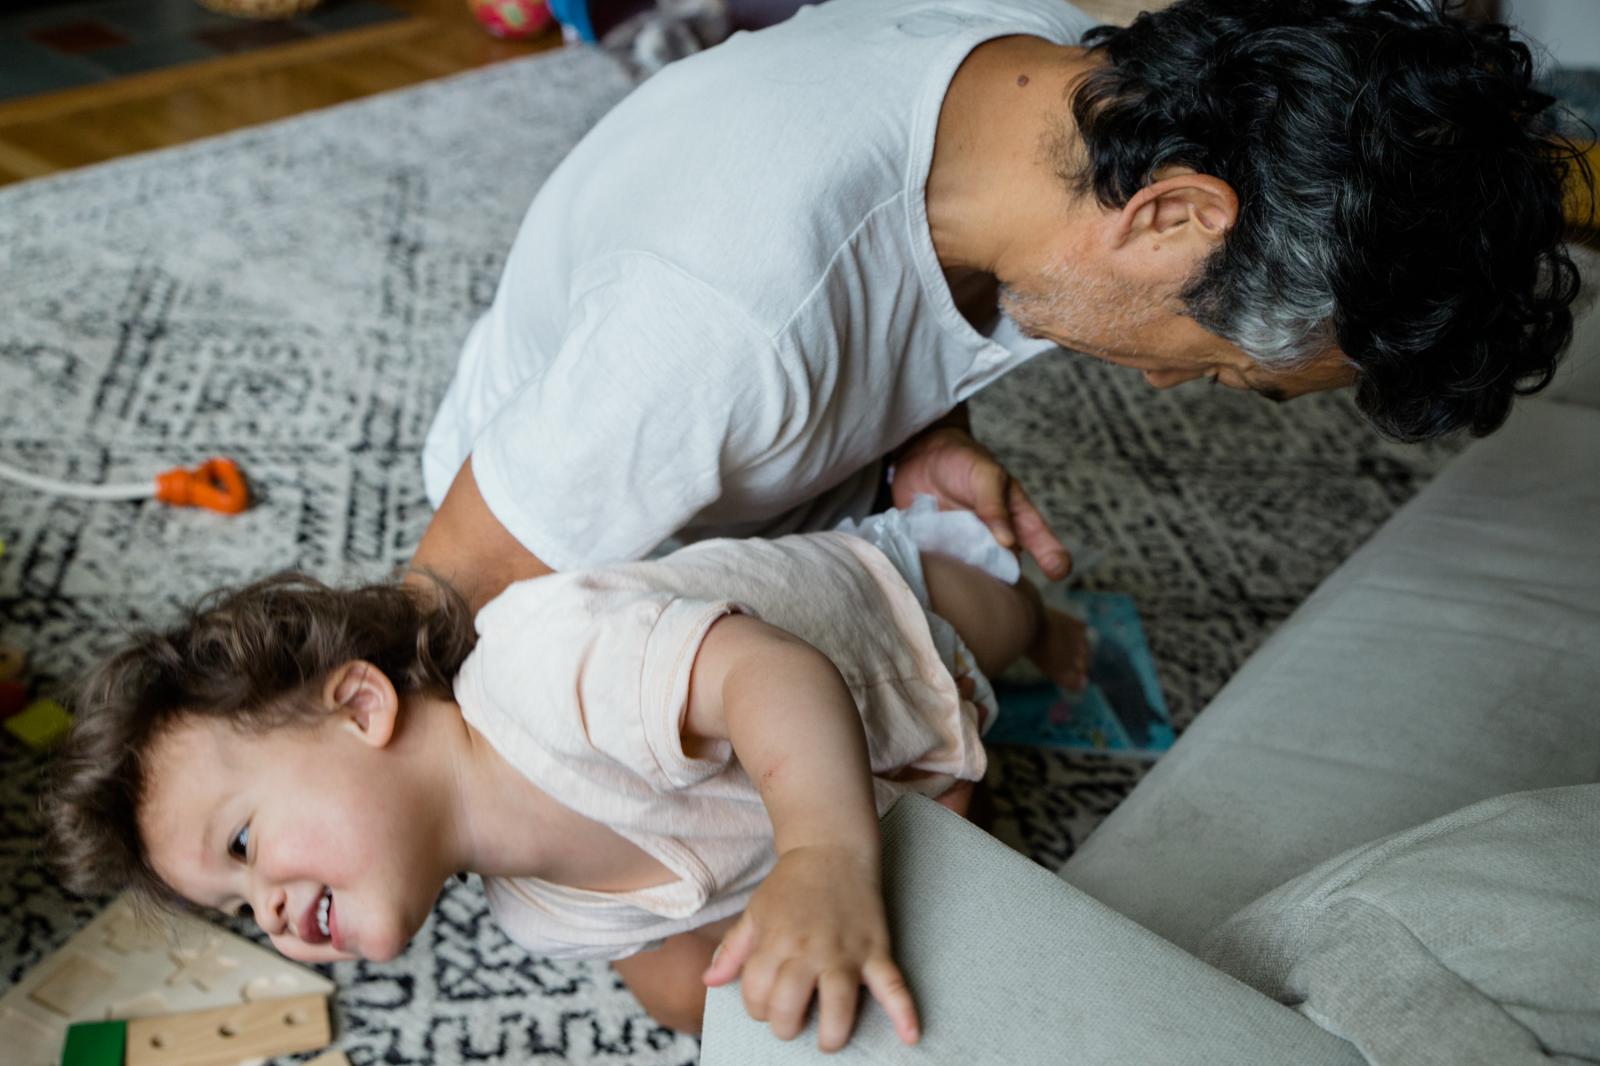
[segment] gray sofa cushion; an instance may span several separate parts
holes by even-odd
[[[1090,899],[987,834],[924,797],[903,797],[883,818],[885,893],[895,952],[918,1003],[924,1038],[914,1048],[900,1044],[880,1007],[868,1001],[850,1044],[832,1056],[816,1051],[815,1019],[796,1040],[783,1044],[747,1015],[736,984],[709,990],[700,1066],[782,1066],[793,1063],[956,1064],[963,1066],[1209,1066],[1216,1063],[1292,1063],[1296,1066],[1360,1066],[1360,1055],[1349,1044]]]
[[[1489,1066],[1600,1062],[1600,784],[1514,794],[1485,801],[1331,859],[1246,907],[1209,935],[1201,957],[1355,1044],[1375,1066]]]
[[[1525,400],[1504,429],[1468,449],[1329,578],[1243,667],[1174,747],[1061,871],[1069,882],[1191,951],[1211,929],[1246,903],[1335,854],[1498,794],[1600,781],[1600,429],[1600,411],[1582,405]]]

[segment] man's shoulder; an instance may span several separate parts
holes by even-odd
[[[644,248],[621,248],[604,253],[581,264],[573,273],[572,307],[582,332],[629,337],[654,350],[680,342],[707,354],[727,348],[748,353],[752,344],[771,349],[773,333],[751,313],[731,285],[705,277],[689,265]]]

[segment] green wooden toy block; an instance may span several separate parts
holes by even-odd
[[[5,729],[33,750],[44,750],[66,735],[73,723],[72,716],[56,701],[46,698],[36,700],[21,711],[4,720]]]
[[[127,1024],[124,1020],[75,1023],[68,1028],[60,1066],[123,1066]]]

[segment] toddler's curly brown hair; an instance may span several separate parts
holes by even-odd
[[[335,668],[353,660],[366,660],[385,672],[401,696],[424,694],[451,698],[452,680],[476,641],[470,608],[456,590],[429,574],[416,584],[394,581],[347,588],[333,587],[303,573],[288,571],[203,596],[174,627],[136,633],[88,675],[73,700],[77,721],[54,764],[41,800],[47,861],[68,891],[89,897],[129,889],[138,904],[180,908],[187,906],[152,869],[139,829],[139,812],[150,785],[150,753],[164,731],[193,718],[221,719],[244,734],[307,725],[320,718],[320,687]]]

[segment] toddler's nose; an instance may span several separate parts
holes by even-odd
[[[269,936],[278,936],[284,932],[288,923],[286,914],[287,894],[283,889],[269,886],[258,891],[256,899],[250,906],[258,927]]]

